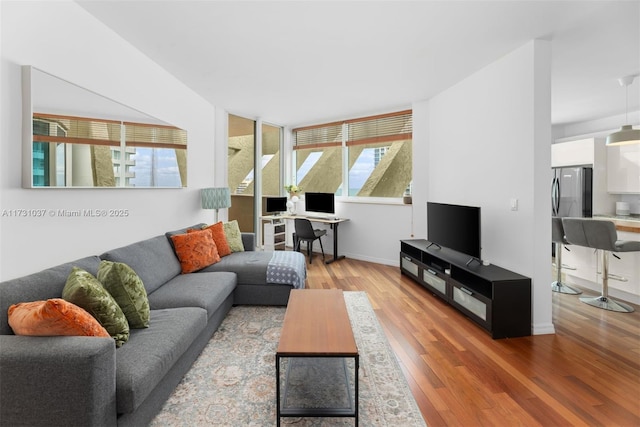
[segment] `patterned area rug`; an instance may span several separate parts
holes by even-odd
[[[233,307],[207,346],[165,404],[161,411],[152,422],[150,426],[272,426],[276,424],[275,356],[285,311],[285,307],[238,306]],[[360,355],[359,384],[360,426],[425,426],[422,416],[365,292],[345,292],[344,296]],[[354,418],[281,418],[282,425],[305,426],[354,426]]]

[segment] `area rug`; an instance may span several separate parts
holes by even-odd
[[[285,311],[285,307],[238,306],[232,308],[206,347],[152,422],[150,426],[276,426],[275,354]],[[426,426],[424,421],[392,350],[370,304],[366,292],[343,292],[360,356],[359,383],[359,413],[361,426]],[[305,427],[328,426],[354,426],[354,418],[281,418],[281,424]]]

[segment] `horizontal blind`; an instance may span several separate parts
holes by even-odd
[[[342,122],[339,123],[335,122],[326,124],[311,126],[295,129],[293,130],[294,142],[293,140],[294,150],[324,147],[339,146],[342,144]]]
[[[34,123],[39,122],[40,126],[34,125],[33,141],[42,142],[54,142],[111,146],[120,146],[120,135],[121,123],[118,121],[81,117],[57,115],[42,113],[33,113],[33,119]],[[48,125],[49,131],[43,131],[47,126],[42,126],[43,123]]]
[[[162,148],[187,149],[187,134],[184,130],[171,126],[125,122],[125,142],[126,146]]]
[[[347,146],[412,139],[412,110],[398,112],[350,120],[348,122],[348,135]]]
[[[54,142],[97,145],[120,147],[121,126],[125,125],[125,145],[142,147],[187,149],[187,131],[172,126],[119,121],[81,117],[57,115],[44,113],[33,113],[34,128],[33,141],[42,142]]]

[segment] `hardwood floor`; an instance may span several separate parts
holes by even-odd
[[[349,259],[326,265],[322,264],[319,257],[315,257],[313,264],[308,266],[308,288],[337,288],[349,291],[366,291],[399,361],[428,426],[562,426],[577,425],[600,426],[640,426],[640,310],[630,314],[608,312],[580,303],[577,296],[553,293],[553,318],[557,334],[510,339],[492,340],[486,332],[460,313],[405,276],[401,275],[399,268]]]

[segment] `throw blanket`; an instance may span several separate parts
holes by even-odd
[[[306,268],[304,255],[298,252],[292,251],[274,251],[271,259],[267,267],[266,278],[268,283],[286,284],[291,285],[296,289],[303,289],[306,277]]]

